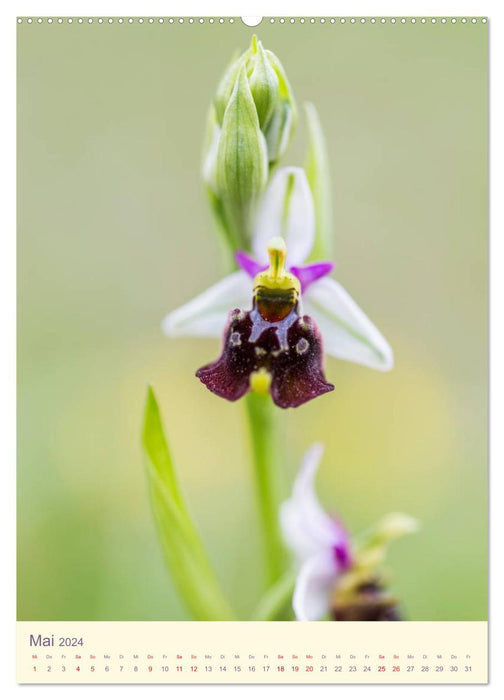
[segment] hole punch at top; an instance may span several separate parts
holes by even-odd
[[[263,18],[261,17],[241,17],[242,22],[247,26],[251,27],[255,27],[259,25],[261,22]]]

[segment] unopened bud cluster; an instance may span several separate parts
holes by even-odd
[[[267,184],[271,168],[282,158],[289,144],[296,121],[296,109],[290,86],[280,61],[271,51],[265,49],[254,35],[250,48],[230,64],[218,86],[209,112],[203,164],[203,176],[215,216],[231,250],[246,249],[250,247],[251,226],[257,206]]]

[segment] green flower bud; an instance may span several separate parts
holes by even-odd
[[[235,56],[227,68],[217,87],[213,102],[215,109],[215,117],[219,126],[222,126],[225,111],[229,101],[240,69],[249,51],[247,51],[239,57]]]
[[[249,77],[249,83],[259,119],[260,127],[263,132],[268,125],[279,100],[279,79],[269,60],[262,46],[254,35],[252,45],[247,63],[247,73]]]
[[[277,57],[271,51],[267,50],[265,52],[268,59],[278,78],[279,83],[277,100],[274,112],[266,129],[265,135],[267,142],[269,163],[274,164],[282,158],[290,142],[297,120],[297,111],[293,96],[292,91],[283,67]]]
[[[258,115],[246,74],[244,65],[242,65],[224,115],[217,153],[216,187],[218,195],[222,203],[227,225],[234,234],[238,246],[247,248],[253,214],[264,189],[268,178],[268,169],[266,143],[260,128]]]
[[[290,140],[295,120],[296,110],[291,89],[283,68],[277,57],[270,51],[264,49],[261,42],[254,35],[249,49],[240,56],[233,58],[217,87],[214,99],[217,123],[221,126],[223,121],[225,111],[234,88],[235,83],[241,67],[245,66],[246,73],[258,115],[261,129],[266,135],[274,114],[275,122],[271,131],[270,138],[272,145],[271,161],[277,160],[284,152]]]
[[[217,156],[221,130],[217,122],[216,113],[216,108],[212,104],[208,113],[203,153],[202,172],[203,181],[211,189],[214,194],[217,194],[217,184],[216,180],[217,162]]]
[[[278,162],[288,147],[296,121],[296,110],[291,90],[283,69],[277,57],[265,49],[255,35],[248,50],[231,61],[218,85],[209,114],[203,157],[202,175],[207,188],[212,209],[227,245],[233,251],[250,248],[251,226],[257,205],[266,185],[271,170]]]

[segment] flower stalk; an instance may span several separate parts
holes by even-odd
[[[288,569],[276,583],[272,585],[264,595],[255,610],[252,618],[253,620],[264,621],[292,619],[292,598],[296,582],[296,571],[293,569]]]
[[[249,393],[245,399],[245,405],[252,451],[252,458],[258,506],[260,516],[267,581],[269,585],[277,581],[283,571],[286,555],[278,517],[278,511],[281,498],[279,473],[282,467],[278,448],[279,439],[276,421],[275,408],[269,396],[256,393]]]

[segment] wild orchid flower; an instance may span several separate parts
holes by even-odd
[[[270,262],[266,269],[258,270],[253,282],[253,305],[251,311],[245,312],[237,308],[230,312],[224,336],[222,353],[216,361],[198,370],[196,374],[211,391],[223,398],[233,401],[239,399],[250,390],[263,394],[270,393],[275,403],[282,408],[295,407],[335,388],[324,378],[322,343],[318,329],[311,317],[300,315],[300,297],[301,285],[298,276],[284,270],[287,250],[283,237],[271,238],[267,245]]]
[[[283,535],[287,544],[294,554],[299,571],[293,598],[293,608],[298,620],[316,620],[329,617],[335,620],[348,621],[388,621],[400,619],[397,601],[387,590],[380,567],[385,557],[387,545],[392,540],[418,529],[418,522],[406,514],[391,513],[361,537],[352,539],[340,521],[326,513],[320,504],[315,493],[314,480],[323,451],[322,444],[315,444],[306,453],[294,485],[292,495],[281,507],[280,518]]]
[[[205,383],[211,388],[231,380],[230,371],[240,379],[227,389],[215,392],[231,400],[239,399],[251,386],[249,377],[262,370],[258,386],[264,386],[269,380],[266,374],[273,352],[281,352],[275,359],[271,382],[273,399],[276,393],[275,371],[280,372],[282,364],[285,379],[291,373],[289,392],[284,384],[281,394],[289,393],[288,397],[278,397],[277,404],[294,406],[333,388],[322,377],[322,336],[325,352],[335,357],[356,362],[384,371],[393,367],[393,354],[389,344],[339,283],[328,276],[335,266],[329,261],[305,264],[314,244],[315,222],[313,199],[303,168],[287,167],[278,171],[267,188],[256,218],[252,243],[253,257],[242,250],[235,255],[240,270],[229,275],[197,297],[169,314],[163,321],[164,332],[169,336],[225,337],[225,341],[220,363],[213,366],[213,380]],[[308,326],[302,334],[298,324],[291,340],[284,335],[278,338],[278,348],[271,334],[256,349],[245,348],[235,342],[239,334],[242,341],[246,325],[253,322],[254,310],[248,314],[239,310],[250,308],[252,293],[259,275],[267,275],[269,252],[268,247],[270,240],[285,242],[281,268],[274,274],[285,275],[284,287],[295,291],[296,299],[291,301],[289,321],[303,318]],[[305,373],[308,358],[317,370],[313,379]],[[257,324],[249,342],[256,343],[260,338]],[[200,379],[209,378],[209,367],[200,370]],[[300,382],[303,374],[305,387],[293,385],[293,376]],[[273,289],[279,282],[270,276],[269,288]],[[292,358],[305,361],[289,365]],[[230,364],[225,369],[226,349]],[[290,328],[285,321],[283,327],[285,332]],[[270,321],[279,324],[274,314]],[[261,350],[266,350],[269,358],[265,358]],[[307,351],[315,350],[316,357]]]

